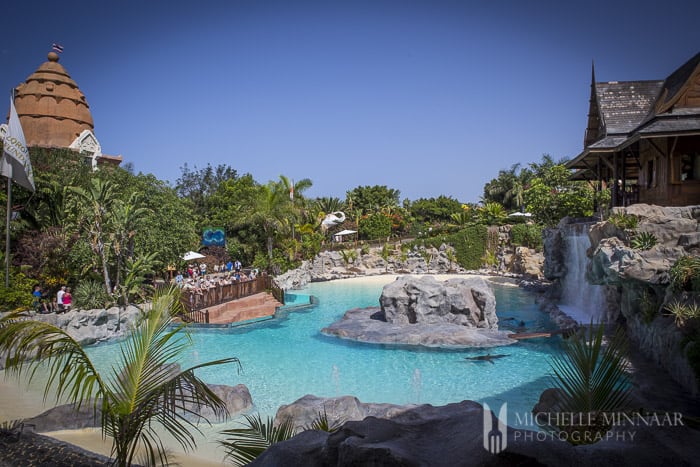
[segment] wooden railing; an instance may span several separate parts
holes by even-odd
[[[189,289],[183,289],[181,297],[183,307],[186,311],[184,320],[190,322],[205,323],[209,323],[209,313],[205,308],[235,300],[260,293],[270,291],[277,300],[284,305],[284,291],[273,284],[272,277],[267,275],[261,275],[255,279],[241,282],[236,282],[224,285],[217,285],[203,290]]]

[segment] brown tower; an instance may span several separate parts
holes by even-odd
[[[15,96],[15,106],[25,134],[27,146],[32,147],[67,148],[86,130],[93,132],[94,126],[92,117],[85,97],[76,84],[67,73],[63,66],[58,63],[60,57],[52,51],[48,56],[48,61],[44,63],[17,88]]]

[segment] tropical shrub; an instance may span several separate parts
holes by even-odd
[[[487,250],[484,254],[482,258],[483,266],[491,268],[496,267],[498,263],[498,259],[495,251],[493,250]]]
[[[631,248],[639,250],[648,250],[657,244],[657,240],[656,236],[652,233],[648,232],[641,232],[633,237],[631,244]]]
[[[507,218],[507,213],[504,207],[500,203],[496,202],[488,202],[483,206],[478,209],[478,215],[481,222],[487,225],[499,225]]]
[[[531,249],[541,250],[543,245],[543,235],[542,237],[543,228],[541,225],[533,224],[516,224],[511,227],[511,244],[515,246],[524,246]]]
[[[370,214],[360,220],[359,227],[359,234],[362,238],[371,240],[376,239],[386,239],[391,235],[392,229],[392,219],[383,214],[384,213],[376,213]]]
[[[348,267],[349,263],[353,262],[357,259],[358,253],[357,255],[357,250],[353,249],[346,249],[340,251],[340,254],[346,267]]]
[[[26,310],[32,307],[33,299],[32,292],[35,281],[21,272],[13,272],[10,276],[10,286],[6,288],[4,280],[0,286],[0,309],[5,310]]]
[[[700,306],[694,303],[683,303],[677,300],[675,300],[668,304],[665,308],[674,319],[676,325],[681,328],[683,327],[691,320],[700,318]]]
[[[77,285],[73,294],[74,309],[81,309],[85,310],[106,308],[114,300],[111,296],[105,292],[104,285],[100,282],[92,280],[86,280],[81,282]]]
[[[611,427],[601,418],[601,414],[625,409],[630,403],[630,386],[625,355],[627,348],[627,341],[621,328],[603,345],[604,326],[591,323],[588,330],[569,338],[565,346],[563,353],[553,358],[550,363],[553,375],[552,382],[562,393],[561,411],[570,414],[581,414],[579,420],[573,420],[569,417],[570,424],[561,423],[557,428],[568,433],[567,439],[574,444],[588,444],[599,439]],[[593,424],[588,424],[589,419]]]
[[[670,282],[672,290],[677,291],[691,291],[700,292],[700,257],[687,255],[679,258],[669,270]]]
[[[455,249],[455,254],[458,264],[466,269],[474,270],[479,269],[482,263],[481,259],[486,250],[488,233],[486,225],[473,225],[465,228],[455,234],[448,237],[448,243],[452,244]]]
[[[618,212],[609,216],[608,221],[620,229],[625,230],[629,230],[634,229],[637,227],[639,220],[637,216],[624,213]]]

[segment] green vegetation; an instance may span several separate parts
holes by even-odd
[[[473,270],[477,269],[482,266],[481,259],[486,250],[488,234],[487,226],[482,225],[475,225],[464,229],[450,237],[451,243],[454,247],[458,264],[466,269]]]
[[[674,317],[675,324],[682,329],[690,321],[700,318],[700,306],[694,303],[683,303],[677,300],[675,300],[665,306],[665,310],[669,312],[670,315]]]
[[[670,281],[671,289],[676,292],[683,291],[687,291],[700,292],[700,257],[687,255],[679,258],[669,270]]]
[[[116,465],[129,466],[140,449],[145,452],[150,465],[155,465],[157,461],[167,465],[167,452],[158,433],[159,428],[164,430],[186,450],[195,447],[195,441],[192,432],[199,432],[197,426],[186,418],[186,414],[203,407],[211,407],[217,416],[225,416],[226,404],[195,375],[196,368],[239,362],[235,357],[208,362],[183,370],[176,364],[177,358],[191,343],[182,325],[171,329],[172,322],[171,313],[177,313],[181,306],[177,289],[167,289],[156,294],[153,298],[152,307],[139,326],[121,346],[119,364],[106,374],[98,372],[93,363],[80,345],[64,331],[47,323],[28,320],[20,313],[10,313],[0,318],[0,354],[5,355],[6,373],[19,379],[26,375],[30,382],[39,373],[48,375],[45,391],[45,398],[54,390],[56,401],[66,400],[79,408],[83,405],[91,405],[101,416],[103,434],[112,438],[112,453]]]
[[[541,225],[533,224],[517,224],[512,226],[511,231],[511,243],[515,246],[524,246],[531,249],[541,250],[543,245],[543,228]]]
[[[630,403],[630,388],[625,357],[627,342],[623,331],[619,329],[604,345],[604,325],[595,326],[591,323],[588,330],[571,337],[567,343],[562,354],[552,359],[553,382],[563,395],[561,402],[561,412],[581,414],[581,419],[569,424],[563,424],[556,427],[570,434],[578,432],[580,436],[567,436],[569,441],[580,440],[580,444],[589,443],[598,435],[606,433],[610,426],[605,423],[601,414],[625,409]],[[593,423],[587,424],[588,414]]]
[[[607,221],[611,223],[620,229],[625,230],[631,230],[636,229],[639,221],[638,217],[633,215],[622,213],[615,213],[610,215]]]
[[[264,422],[259,414],[253,415],[244,415],[246,421],[241,428],[234,428],[220,432],[227,437],[219,442],[225,449],[225,457],[235,466],[245,466],[254,460],[271,445],[292,438],[296,432],[292,418],[288,418],[275,427],[273,417],[268,417]]]
[[[484,203],[495,202],[499,203],[508,211],[519,211],[526,210],[532,214],[536,223],[548,226],[555,226],[561,218],[568,216],[575,217],[590,216],[593,212],[593,201],[596,194],[586,182],[574,182],[569,180],[569,170],[565,168],[566,159],[556,161],[549,155],[545,154],[539,163],[531,163],[525,168],[521,168],[520,164],[515,164],[508,170],[501,170],[496,178],[486,184],[483,199]]]
[[[104,286],[97,281],[93,280],[84,280],[78,284],[73,295],[76,308],[88,310],[90,309],[107,308],[112,302],[112,296],[104,291]]]
[[[360,220],[359,229],[359,233],[362,237],[370,240],[379,239],[386,239],[392,234],[392,223],[391,218],[380,212],[367,215]]]
[[[325,431],[331,433],[337,431],[344,421],[340,420],[330,422],[325,409],[311,423],[300,430],[295,429],[293,418],[288,418],[282,421],[279,425],[275,425],[272,417],[268,417],[264,422],[260,414],[252,415],[244,415],[245,419],[241,427],[222,431],[226,438],[218,443],[225,448],[226,459],[231,461],[234,466],[243,466],[252,462],[269,447],[273,444],[290,439],[300,431],[315,430]]]
[[[641,232],[634,236],[631,242],[632,249],[643,250],[648,250],[657,244],[657,240],[656,236],[652,233],[648,232]]]

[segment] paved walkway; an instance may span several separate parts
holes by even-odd
[[[274,315],[276,308],[282,306],[271,294],[263,292],[236,300],[205,308],[209,313],[209,324],[225,324],[270,316]]]

